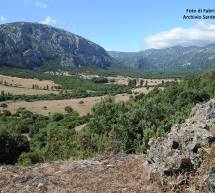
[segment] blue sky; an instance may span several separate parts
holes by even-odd
[[[56,27],[62,28],[82,36],[100,45],[109,50],[126,51],[137,51],[151,47],[160,48],[174,45],[175,39],[178,39],[178,44],[187,45],[192,44],[201,45],[213,41],[215,34],[215,27],[213,24],[215,20],[209,20],[206,25],[201,23],[199,28],[199,21],[193,20],[183,20],[182,17],[184,15],[187,8],[206,8],[215,9],[215,3],[211,0],[0,0],[1,4],[0,9],[0,22],[5,23],[17,21],[30,21],[47,23]],[[208,29],[213,29],[209,41],[207,35]],[[191,41],[194,32],[194,34],[200,33],[196,40]],[[188,32],[190,34],[190,38],[185,37]],[[177,36],[174,38],[170,39],[170,36]],[[163,31],[165,33],[158,34]]]

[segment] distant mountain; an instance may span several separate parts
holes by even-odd
[[[185,47],[177,46],[164,49],[149,49],[144,51],[136,52],[130,53],[132,52],[116,52],[112,51],[108,53],[117,60],[120,64],[136,68],[145,71],[173,71],[171,72],[180,71],[184,71],[188,72],[193,71],[200,71],[206,69],[215,67],[215,44],[211,44],[204,47],[199,47],[195,46]]]
[[[215,67],[215,44],[211,44],[204,47],[198,47],[194,46],[186,47],[177,46],[164,49],[153,49],[137,52],[116,52],[112,51],[108,53],[100,46],[82,37],[69,32],[46,25],[37,23],[20,22],[6,24],[0,25],[0,66],[4,65],[8,66],[32,69],[40,67],[58,68],[62,67],[90,67],[107,68],[116,64],[120,64],[121,68],[125,66],[144,71],[156,71],[161,72],[165,71],[170,72],[182,71],[187,72],[200,71],[206,69]]]
[[[19,22],[15,22],[17,23],[12,23],[0,25],[0,65],[33,69],[39,67],[48,65],[51,66],[51,65],[59,67],[61,66],[72,67],[91,66],[105,68],[110,66],[113,60],[103,48],[96,44],[86,39],[72,33],[59,29],[50,26],[37,23]]]

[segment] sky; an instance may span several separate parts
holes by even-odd
[[[193,45],[201,46],[215,42],[215,19],[205,20],[183,19],[183,15],[196,15],[196,14],[187,13],[185,9],[215,9],[215,0],[0,0],[0,22],[1,24],[19,21],[37,22],[51,25],[55,27],[62,28],[73,33],[80,35],[100,45],[107,50],[134,52],[150,48],[163,48],[178,45],[186,46]],[[208,15],[215,15],[214,13]]]

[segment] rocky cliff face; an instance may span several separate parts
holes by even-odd
[[[79,67],[82,66],[90,66],[106,68],[111,65],[112,59],[104,49],[98,45],[92,42],[77,35],[46,25],[36,23],[18,22],[8,24],[0,25],[0,65],[4,65],[16,67],[27,68],[35,68],[46,65],[59,67],[64,66],[70,67],[75,66]]]
[[[210,153],[214,144],[215,140],[214,136],[215,120],[215,100],[212,100],[204,104],[199,104],[194,107],[190,115],[189,119],[187,119],[185,123],[173,126],[170,132],[167,137],[156,139],[152,139],[150,142],[150,149],[148,152],[148,164],[151,170],[151,174],[159,174],[161,182],[167,185],[171,185],[173,189],[179,187],[180,185],[187,184],[190,176],[196,175],[203,162],[207,157]],[[208,187],[215,187],[215,170],[210,170],[208,174],[209,176],[204,177],[202,180],[203,187],[206,183]],[[214,192],[215,189],[212,188]]]

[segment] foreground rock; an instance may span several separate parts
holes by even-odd
[[[204,182],[207,186],[209,191],[211,192],[215,192],[215,167],[211,167],[207,172],[207,174],[205,176]]]
[[[163,185],[170,185],[172,189],[177,189],[181,185],[188,183],[189,176],[195,175],[195,174],[200,167],[203,161],[210,153],[215,140],[213,133],[215,125],[215,101],[212,100],[204,104],[198,104],[192,111],[189,118],[185,123],[173,126],[170,132],[167,137],[156,139],[150,140],[150,149],[148,152],[148,163],[151,170],[151,175],[158,174]],[[210,172],[205,179],[201,179],[207,184],[209,192],[210,191],[214,190],[215,184],[213,180],[215,179],[215,173]]]
[[[140,193],[144,192],[151,193],[157,193],[161,192],[159,184],[151,183],[147,177],[148,173],[147,168],[144,164],[145,160],[145,156],[141,155],[128,155],[126,156],[121,155],[117,156],[95,160],[75,161],[67,161],[65,162],[40,164],[25,168],[21,168],[12,166],[5,166],[0,169],[0,193],[41,193],[45,192],[58,193],[128,193]]]

